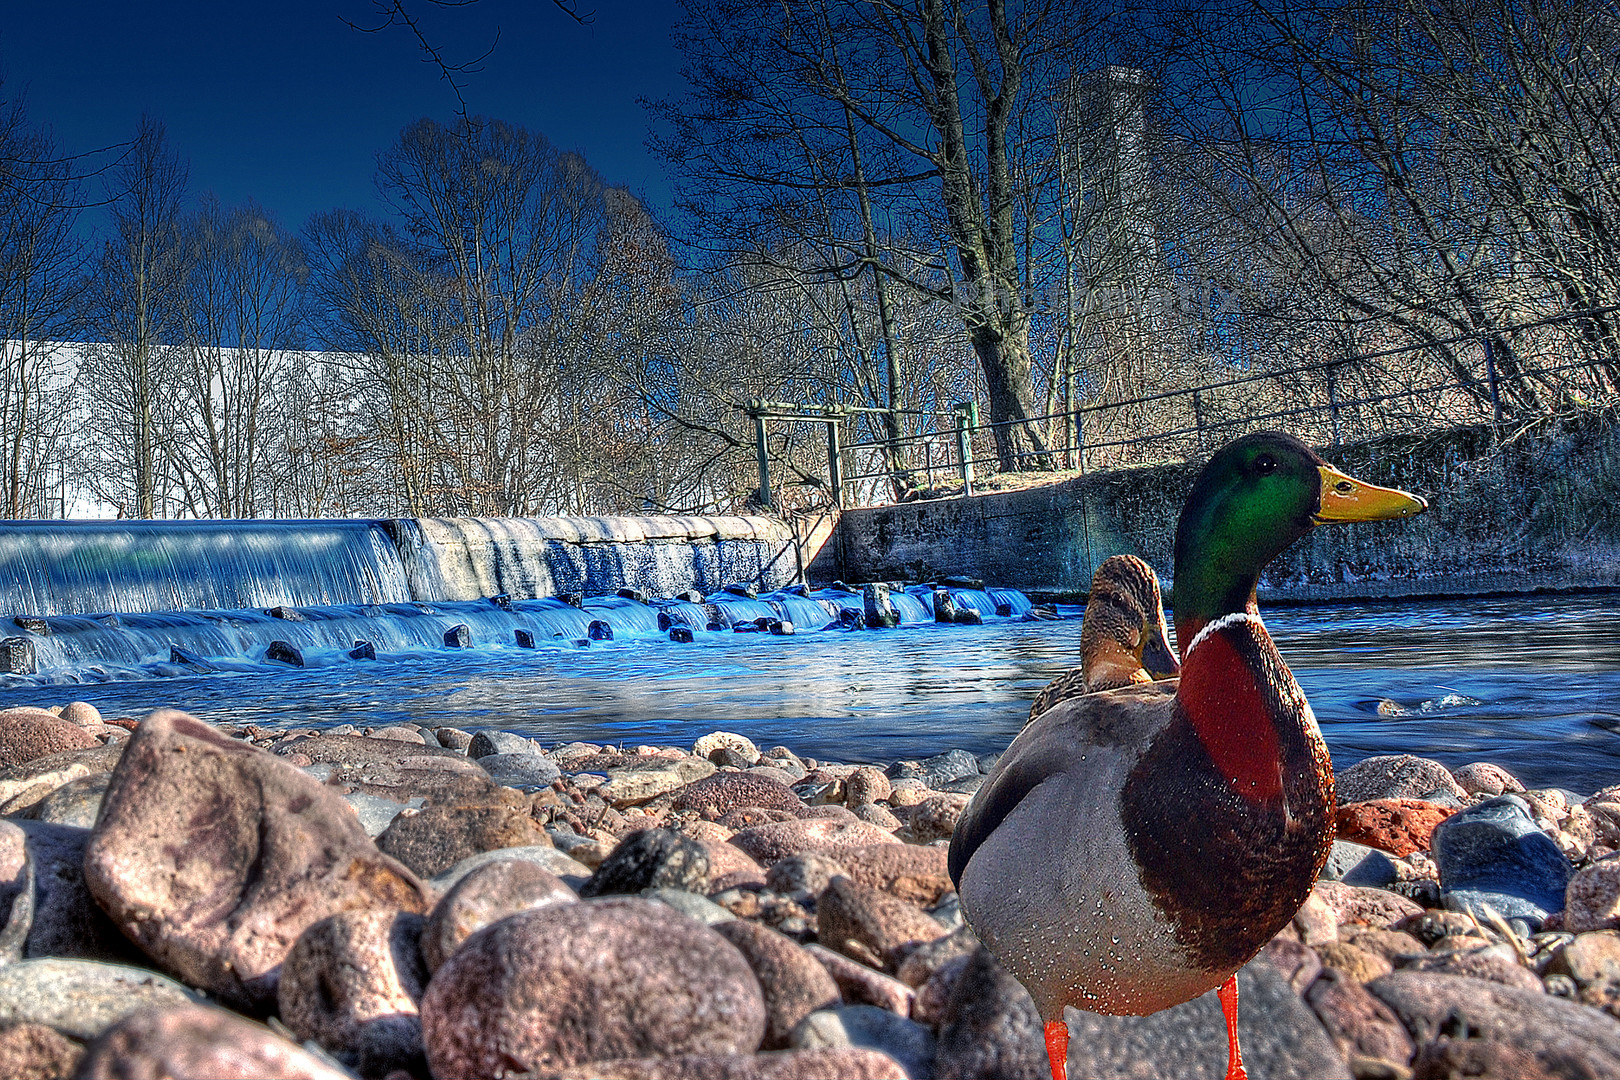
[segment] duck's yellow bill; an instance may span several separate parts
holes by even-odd
[[[1321,489],[1320,507],[1313,517],[1317,523],[1368,521],[1403,517],[1422,512],[1428,505],[1424,498],[1397,489],[1381,487],[1357,480],[1327,465],[1320,465]]]

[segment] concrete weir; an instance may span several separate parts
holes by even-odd
[[[1324,450],[1324,456],[1352,475],[1418,492],[1431,500],[1430,511],[1415,519],[1371,525],[1321,527],[1274,562],[1261,582],[1261,599],[1306,601],[1620,587],[1620,417],[1590,414],[1499,441],[1489,427],[1462,428],[1426,436],[1392,437]],[[1084,594],[1097,564],[1114,553],[1137,553],[1169,577],[1177,516],[1199,466],[1180,464],[1105,472],[1055,484],[972,497],[846,511],[809,568],[813,580],[927,580],[945,575],[973,576],[1032,594]]]

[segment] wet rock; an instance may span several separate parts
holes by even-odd
[[[895,836],[876,826],[853,819],[845,821],[826,818],[809,818],[760,825],[742,829],[733,836],[731,842],[766,867],[788,856],[812,852],[828,855],[836,859],[844,850],[886,843],[899,845],[900,841]]]
[[[1427,954],[1402,957],[1401,970],[1456,975],[1537,993],[1544,993],[1544,986],[1537,976],[1518,962],[1507,946],[1487,946],[1438,951]]]
[[[562,774],[558,765],[545,755],[537,753],[496,753],[479,758],[477,764],[487,772],[493,781],[504,786],[527,788],[537,788],[549,786],[560,778]]]
[[[232,740],[182,712],[159,711],[146,718],[130,740],[104,800],[102,816],[85,849],[84,874],[91,893],[122,930],[164,968],[226,1000],[253,1009],[273,1006],[279,966],[295,940],[309,925],[334,912],[364,906],[425,912],[432,897],[407,868],[378,851],[338,793],[270,754]]]
[[[488,728],[484,728],[473,733],[466,749],[467,757],[478,760],[490,755],[505,754],[543,754],[543,748],[532,739],[509,732]]]
[[[1030,994],[983,948],[975,951],[956,980],[942,1016],[934,1065],[935,1076],[957,1078],[995,1078],[999,1080],[1043,1080],[1049,1074],[1042,1021]]]
[[[1313,891],[1327,902],[1336,915],[1340,937],[1348,924],[1365,924],[1375,928],[1390,928],[1403,919],[1420,913],[1423,909],[1413,901],[1387,890],[1355,886],[1333,882],[1318,882]]]
[[[818,962],[833,980],[846,1003],[871,1005],[904,1016],[910,1014],[916,995],[912,988],[875,969],[819,944],[804,945],[804,951]]]
[[[1460,807],[1468,795],[1443,765],[1436,761],[1411,755],[1385,755],[1367,758],[1335,774],[1335,787],[1340,806],[1370,800],[1415,799]]]
[[[841,1000],[839,988],[823,965],[791,939],[767,927],[741,919],[716,925],[714,929],[742,953],[760,983],[766,1012],[766,1025],[761,1047],[766,1050],[785,1049],[793,1028],[811,1012],[839,1004]]]
[[[1270,964],[1288,983],[1295,993],[1304,996],[1307,989],[1323,971],[1323,964],[1315,949],[1298,941],[1279,935],[1266,944],[1256,958]]]
[[[56,754],[96,748],[100,745],[96,739],[77,725],[40,709],[20,707],[0,710],[0,766],[15,766]]]
[[[975,756],[962,749],[952,749],[921,761],[897,761],[884,770],[890,779],[917,779],[931,789],[940,790],[944,783],[979,774],[978,760]]]
[[[13,816],[28,811],[61,786],[82,777],[112,770],[122,753],[122,743],[82,750],[77,750],[51,755],[18,765],[0,768],[0,815]]]
[[[814,1012],[801,1021],[791,1035],[792,1046],[805,1050],[836,1050],[850,1048],[865,1049],[884,1054],[898,1062],[911,1080],[930,1080],[933,1076],[934,1036],[929,1029],[905,1017],[869,1005],[846,1005]]]
[[[507,916],[557,903],[571,903],[577,900],[576,893],[553,874],[535,863],[518,860],[503,859],[484,864],[460,879],[437,903],[430,914],[421,936],[421,953],[429,971],[436,971],[472,933]]]
[[[1394,966],[1387,958],[1367,951],[1345,941],[1333,941],[1314,946],[1324,968],[1334,969],[1358,983],[1364,983],[1391,972]]]
[[[946,929],[919,909],[878,890],[839,877],[832,880],[817,902],[817,932],[820,943],[870,966],[893,973],[906,954],[918,945],[945,936]]]
[[[224,1076],[239,1080],[353,1080],[348,1074],[262,1026],[224,1010],[203,1005],[144,1009],[111,1028],[86,1049],[77,1074],[78,1080],[215,1080]]]
[[[740,952],[716,932],[649,900],[613,898],[556,905],[511,916],[476,933],[436,972],[421,1005],[427,1058],[435,1076],[487,1076],[627,1057],[749,1053],[756,1049],[765,1030],[765,1009],[758,982]]]
[[[440,747],[455,751],[466,752],[471,746],[473,734],[454,727],[439,727],[434,730],[434,737]]]
[[[942,896],[954,890],[947,870],[947,851],[941,847],[906,844],[881,844],[845,849],[838,853],[837,860],[846,875],[856,883],[878,889],[908,903],[925,907],[937,903]]]
[[[665,829],[643,829],[625,836],[581,888],[580,895],[585,898],[615,894],[636,894],[647,888],[667,887],[702,893],[709,879],[710,865],[706,850],[702,844],[677,832]]]
[[[34,808],[35,820],[87,829],[94,826],[103,797],[111,778],[111,772],[101,772],[78,778],[56,789]]]
[[[608,770],[609,780],[598,789],[598,794],[610,805],[623,808],[647,802],[661,795],[678,790],[695,781],[715,773],[716,767],[705,759],[687,757],[678,760],[654,759]]]
[[[797,810],[801,805],[798,798],[787,785],[756,774],[727,772],[716,774],[694,781],[680,790],[671,805],[674,811],[696,811],[707,819],[716,820],[741,807],[759,807],[784,810]]]
[[[1337,835],[1342,840],[1355,842],[1399,856],[1429,849],[1434,828],[1455,813],[1455,809],[1412,798],[1393,798],[1372,800],[1340,805],[1336,812]]]
[[[420,1072],[424,1066],[418,1005],[429,976],[418,943],[425,921],[421,915],[378,909],[342,912],[317,922],[304,931],[286,957],[278,987],[279,1019],[302,1040],[313,1040],[367,1076],[381,1076],[396,1068]]]
[[[1444,1038],[1499,1042],[1530,1058],[1537,1068],[1558,1076],[1620,1077],[1620,1023],[1600,1011],[1542,993],[1511,988],[1460,976],[1404,971],[1399,971],[1368,984],[1368,989],[1391,1009],[1420,1048]]]
[[[911,808],[904,831],[906,839],[912,844],[925,845],[938,840],[948,840],[953,834],[971,798],[967,794],[942,793],[933,795]]]
[[[761,753],[754,743],[746,737],[739,734],[722,731],[716,731],[698,738],[693,746],[693,754],[697,757],[712,760],[712,755],[717,751],[722,749],[741,758],[750,765],[757,763],[761,760]]]
[[[519,860],[534,863],[554,874],[567,886],[577,891],[590,876],[591,870],[552,846],[523,846],[486,852],[463,859],[448,870],[430,880],[429,884],[441,895],[474,870],[489,863],[504,860]]]
[[[83,1050],[82,1044],[69,1039],[47,1026],[34,1023],[0,1024],[0,1075],[13,1080],[58,1080],[71,1076]]]
[[[384,739],[418,745],[427,745],[427,740],[419,730],[413,726],[397,725],[391,725],[369,731],[365,737],[376,739]]]
[[[1410,1064],[1415,1049],[1411,1039],[1395,1014],[1356,979],[1341,970],[1328,970],[1309,987],[1306,998],[1340,1053],[1348,1059],[1357,1056],[1390,1063],[1403,1068]]]
[[[1501,795],[1464,810],[1435,829],[1433,853],[1439,868],[1444,906],[1485,919],[1487,906],[1506,918],[1525,918],[1536,928],[1550,914],[1563,908],[1565,890],[1571,876],[1570,864],[1554,842],[1534,824],[1524,801],[1514,795]]]
[[[1071,1034],[1067,1072],[1073,1077],[1131,1076],[1218,1080],[1225,1075],[1228,1054],[1225,1024],[1214,990],[1198,998],[1147,1017],[1113,1017],[1068,1008],[1066,1015]],[[1332,1078],[1349,1080],[1349,1067],[1315,1015],[1270,964],[1252,962],[1237,973],[1240,996],[1239,1033],[1245,1062],[1252,1076]]]
[[[1469,795],[1483,794],[1493,796],[1509,793],[1523,792],[1526,788],[1508,770],[1496,764],[1485,762],[1473,762],[1454,771],[1453,776],[1458,785]]]
[[[526,806],[502,805],[427,806],[413,813],[401,813],[376,840],[378,850],[396,859],[424,878],[442,873],[463,859],[482,852],[513,847],[549,845],[551,841],[543,828],[530,815]]]
[[[74,1039],[90,1040],[135,1011],[150,1006],[187,1005],[199,998],[181,985],[150,969],[92,961],[56,958],[26,960],[0,968],[0,1023],[40,1023]]]
[[[1620,927],[1620,854],[1604,857],[1575,873],[1566,886],[1563,919],[1564,929],[1576,933]]]
[[[536,1080],[824,1080],[832,1076],[847,1080],[905,1080],[907,1074],[898,1062],[884,1054],[872,1050],[851,1049],[801,1050],[743,1055],[688,1055],[595,1062],[577,1067],[539,1073]]]
[[[45,822],[21,820],[0,823],[0,837],[14,838],[20,830],[33,884],[31,905],[12,904],[13,924],[7,929],[21,937],[23,955],[34,957],[61,957],[146,965],[148,959],[127,939],[94,898],[84,876],[85,851],[91,836],[90,830]]]

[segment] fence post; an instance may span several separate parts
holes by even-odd
[[[976,408],[972,401],[953,403],[956,425],[956,439],[962,479],[964,496],[972,496],[973,472],[970,437],[970,425],[975,418]]]
[[[766,425],[764,416],[756,413],[755,417],[756,439],[756,450],[759,474],[761,505],[767,509],[773,509],[766,441]]]
[[[841,460],[840,421],[830,421],[826,423],[827,435],[827,446],[829,470],[829,479],[834,507],[841,510],[843,506],[843,486]]]
[[[1500,427],[1502,420],[1502,414],[1498,384],[1498,376],[1494,358],[1494,349],[1493,338],[1490,334],[1482,337],[1490,396],[1493,408],[1494,423]]]

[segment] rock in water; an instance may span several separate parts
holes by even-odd
[[[590,1061],[630,1057],[750,1053],[759,1046],[767,1018],[758,982],[741,953],[717,933],[663,905],[639,898],[613,898],[554,905],[508,917],[474,934],[434,975],[421,1006],[424,1042],[434,1077],[488,1076],[553,1069]]]
[[[378,851],[338,792],[269,753],[228,738],[187,714],[167,710],[153,713],[137,729],[119,763],[104,800],[102,817],[85,850],[85,878],[91,893],[124,932],[167,970],[233,1004],[254,1010],[274,1008],[281,962],[300,934],[313,923],[335,912],[367,906],[425,913],[432,897],[412,872]]]

